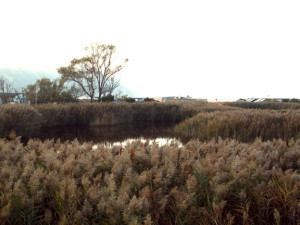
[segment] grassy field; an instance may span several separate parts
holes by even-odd
[[[94,125],[94,121],[113,121],[133,123],[139,121],[168,121],[181,122],[175,127],[175,131],[196,137],[181,147],[174,143],[161,146],[142,142],[138,140],[123,146],[107,147],[103,145],[94,146],[92,142],[80,144],[77,140],[61,141],[31,139],[25,146],[13,131],[8,138],[0,138],[0,224],[150,224],[263,224],[285,224],[300,225],[300,142],[299,135],[300,113],[296,105],[282,103],[280,107],[260,106],[264,109],[247,109],[232,105],[218,105],[188,102],[190,103],[146,104],[122,104],[118,105],[108,104],[76,104],[59,107],[58,105],[44,105],[36,107],[20,106],[0,106],[1,129],[24,130],[41,126],[75,123],[81,120],[83,124]],[[24,122],[23,117],[29,120],[33,118],[38,122]],[[105,114],[111,111],[113,116]]]

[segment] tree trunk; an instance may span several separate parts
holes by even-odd
[[[99,89],[99,93],[98,100],[100,103],[101,99],[102,94],[100,90]]]

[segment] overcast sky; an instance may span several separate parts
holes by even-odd
[[[72,58],[83,56],[83,48],[93,42],[116,45],[116,60],[130,59],[126,68],[119,73],[122,84],[128,88],[135,97],[174,96],[189,96],[201,98],[232,100],[239,98],[256,97],[279,97],[300,98],[300,1],[254,0],[204,0],[186,1],[166,0],[110,0],[58,1],[9,0],[0,2],[0,68],[20,68],[45,71],[55,74],[58,67],[67,66]]]

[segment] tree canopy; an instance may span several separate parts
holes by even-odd
[[[28,85],[23,91],[26,97],[26,100],[36,104],[49,103],[60,102],[58,103],[65,102],[75,102],[76,100],[76,95],[73,94],[76,93],[75,87],[66,88],[63,84],[63,83],[58,80],[51,81],[51,80],[47,78],[43,78],[41,79],[36,81],[36,83],[31,85]]]
[[[116,78],[116,73],[123,69],[128,59],[124,60],[123,64],[115,66],[113,66],[113,56],[116,50],[115,45],[107,45],[95,43],[85,48],[85,56],[78,59],[74,58],[67,67],[62,67],[58,68],[58,73],[60,73],[62,81],[67,82],[74,82],[82,91],[85,94],[89,97],[92,102],[96,96],[100,100],[102,96],[111,95],[114,90],[120,85],[120,81]]]

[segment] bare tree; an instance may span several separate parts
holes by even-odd
[[[0,97],[4,103],[8,103],[12,93],[17,91],[15,89],[14,91],[13,84],[3,77],[1,75],[0,80]]]
[[[107,84],[104,91],[104,95],[112,95],[113,91],[118,87],[119,87],[120,83],[120,80],[116,79],[113,76],[112,78],[108,80]]]
[[[8,93],[13,92],[14,88],[13,90],[13,84],[3,77],[1,75],[0,80],[0,92],[3,93]]]
[[[115,88],[119,86],[119,80],[116,79],[116,73],[123,69],[128,59],[125,59],[123,65],[113,66],[112,63],[112,58],[115,51],[115,46],[111,45],[100,45],[96,43],[85,48],[86,56],[82,58],[78,59],[73,59],[68,67],[62,67],[58,68],[58,71],[61,75],[61,79],[64,81],[69,81],[74,82],[80,87],[83,92],[90,97],[92,102],[95,96],[97,96],[99,100],[106,93],[112,93]]]

